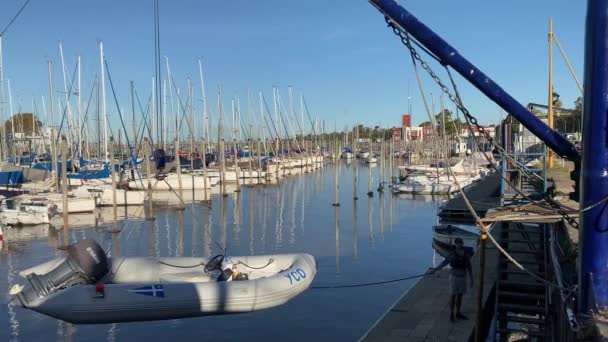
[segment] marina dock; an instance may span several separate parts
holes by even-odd
[[[467,294],[463,297],[462,310],[463,314],[467,316],[469,320],[458,320],[453,323],[449,321],[449,299],[450,295],[449,286],[449,269],[444,269],[433,274],[422,278],[397,301],[360,340],[365,342],[380,341],[413,341],[417,342],[430,341],[471,341],[475,332],[476,300],[476,292],[478,287],[479,269],[479,253],[471,259],[475,288],[467,288]],[[491,317],[494,294],[493,285],[497,277],[496,267],[487,267],[484,276],[484,293],[483,298],[484,308],[489,309],[488,313],[484,313],[484,317]],[[498,263],[498,251],[488,243],[486,251],[486,264],[491,265]],[[497,236],[499,232],[496,230],[491,233]]]

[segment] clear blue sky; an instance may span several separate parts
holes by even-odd
[[[216,115],[218,82],[223,82],[225,107],[229,109],[231,96],[239,96],[244,107],[247,89],[257,92],[263,91],[267,99],[272,99],[272,85],[280,86],[283,98],[287,99],[287,85],[293,85],[295,92],[303,91],[312,114],[341,129],[356,122],[387,127],[399,125],[400,114],[407,112],[409,84],[414,124],[426,120],[409,57],[406,50],[386,26],[380,13],[366,1],[360,0],[171,1],[161,0],[161,55],[168,56],[175,79],[184,93],[188,76],[193,78],[198,107],[201,99],[197,59],[204,56],[205,80],[212,113]],[[48,98],[47,59],[54,62],[55,90],[63,88],[57,43],[62,40],[69,74],[74,70],[76,56],[81,55],[83,60],[83,96],[89,93],[99,66],[98,40],[104,41],[106,55],[121,104],[130,115],[129,83],[132,79],[143,99],[150,94],[154,61],[153,0],[115,1],[33,0],[3,38],[5,77],[11,80],[15,112],[19,102],[29,111],[32,96]],[[578,76],[582,79],[585,2],[564,0],[506,1],[399,0],[401,4],[457,48],[462,54],[488,74],[521,102],[546,102],[548,44],[547,37],[549,18],[553,16],[556,33],[567,53]],[[483,123],[499,122],[498,107],[462,80],[460,84],[465,102]],[[555,86],[565,105],[572,105],[579,91],[555,49]],[[0,4],[0,27],[4,27],[25,0],[2,0]],[[438,95],[440,90],[424,75],[426,92]],[[116,108],[108,92],[108,109],[113,114]]]

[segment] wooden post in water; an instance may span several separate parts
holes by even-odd
[[[206,141],[207,140],[203,139],[202,150],[202,157],[204,184],[204,201],[207,202],[208,200],[207,192],[208,190],[208,176],[206,162]],[[209,192],[211,187],[209,185]]]
[[[261,160],[262,156],[260,146],[261,143],[260,138],[258,138],[257,143],[257,147],[256,151],[258,163],[258,182],[260,182],[260,177],[262,170],[262,165]],[[264,174],[265,178],[265,182],[267,183],[268,179],[268,170],[266,170]]]
[[[368,166],[368,194],[367,192],[368,197],[373,197],[373,193],[372,172],[372,167],[373,149],[373,145],[370,137],[369,147]]]
[[[62,162],[61,178],[62,200],[63,211],[64,239],[64,244],[62,249],[67,249],[69,246],[70,237],[69,233],[68,198],[68,192],[67,169],[67,152],[68,150],[66,136],[62,136],[61,154]]]
[[[239,192],[241,191],[240,186],[240,169],[238,163],[238,152],[236,139],[234,139],[234,165],[236,180],[237,188],[235,191],[235,192]]]
[[[145,143],[144,152],[144,157],[147,176],[147,187],[148,209],[148,214],[145,220],[155,220],[153,208],[152,191],[151,177],[150,156],[150,151],[152,151],[152,146],[148,139],[149,138],[144,138],[144,145]]]
[[[393,166],[394,160],[394,140],[395,139],[391,138],[390,147],[389,166],[389,176],[390,178],[389,187],[393,187],[392,186],[394,179],[394,164]]]
[[[221,190],[222,196],[226,197],[227,196],[226,189],[225,168],[225,152],[224,145],[225,143],[223,138],[222,138],[219,143],[220,163],[220,174]]]
[[[384,157],[384,152],[385,148],[384,143],[384,135],[383,137],[380,144],[380,157],[379,155],[380,160],[379,179],[379,183],[378,192],[381,193],[383,192],[384,178],[384,165],[385,162]]]
[[[178,194],[181,205],[176,209],[180,210],[184,210],[185,208],[185,204],[183,198],[183,188],[181,172],[181,163],[179,153],[180,147],[179,140],[179,136],[176,136],[175,141],[174,148],[175,146],[175,156],[174,161],[175,159],[177,163],[176,167],[176,171],[178,178]]]
[[[356,130],[357,134],[357,138],[354,139],[353,148],[353,160],[354,158],[353,167],[353,197],[355,201],[358,200],[358,165],[359,161],[357,159],[356,160],[358,148],[357,150],[358,138],[358,126]]]
[[[253,173],[252,166],[252,160],[253,156],[252,149],[253,151],[252,140],[250,139],[248,139],[248,150],[249,156],[248,154],[249,173],[249,184],[251,187],[252,183],[252,171]],[[251,131],[251,126],[250,128],[250,133]]]
[[[334,170],[334,201],[333,206],[337,207],[338,206],[340,205],[339,200],[339,193],[338,174],[339,169],[338,171],[339,166],[338,164],[339,160],[336,159],[336,161],[333,166]]]
[[[119,231],[117,225],[117,205],[116,182],[116,175],[114,159],[114,150],[115,146],[114,142],[113,137],[109,137],[110,147],[110,165],[111,175],[112,197],[112,203],[113,225],[114,227],[113,232],[115,233]]]

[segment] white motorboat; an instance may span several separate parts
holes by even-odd
[[[17,226],[20,225],[31,225],[46,224],[50,222],[50,218],[54,216],[57,212],[57,207],[51,202],[43,198],[35,198],[18,203],[12,199],[7,199],[3,196],[0,196],[0,223],[7,225]]]
[[[200,316],[243,313],[267,309],[284,304],[304,291],[310,286],[316,274],[316,261],[310,254],[287,254],[260,256],[228,257],[217,255],[211,258],[178,257],[168,258],[128,257],[108,258],[97,242],[87,239],[70,246],[67,257],[52,260],[21,272],[21,276],[25,278],[25,286],[15,284],[10,291],[13,303],[49,316],[72,323],[105,323],[173,319]]]
[[[45,199],[53,203],[57,208],[57,213],[62,214],[64,213],[63,204],[63,195],[60,193],[43,193],[35,195],[23,194],[12,198],[18,203],[35,201],[38,199]],[[68,214],[77,213],[93,212],[96,207],[96,201],[92,198],[88,198],[78,197],[68,193]]]

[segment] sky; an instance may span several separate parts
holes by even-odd
[[[231,98],[240,98],[242,117],[248,119],[247,90],[253,92],[255,116],[259,118],[258,92],[262,92],[272,110],[273,86],[278,88],[284,104],[288,108],[288,85],[293,87],[295,107],[299,110],[298,93],[303,92],[311,117],[325,120],[326,130],[342,130],[357,123],[385,127],[400,126],[400,114],[407,113],[410,104],[414,125],[427,120],[409,54],[385,23],[382,15],[365,0],[314,0],[298,1],[276,0],[236,0],[230,1],[160,0],[160,54],[168,58],[171,71],[183,97],[187,92],[187,78],[192,79],[197,117],[201,121],[202,99],[197,60],[202,57],[205,73],[205,86],[212,120],[217,120],[218,84],[222,83],[224,112],[229,116]],[[63,97],[63,79],[58,45],[62,42],[68,79],[72,76],[78,55],[82,60],[82,101],[86,102],[100,68],[98,43],[103,40],[105,54],[120,106],[125,109],[126,119],[131,117],[130,81],[134,82],[136,90],[144,104],[151,92],[154,69],[154,41],[153,0],[118,1],[33,0],[3,37],[3,56],[5,89],[10,81],[14,112],[31,110],[33,97],[39,110],[44,95],[48,112],[49,87],[47,61],[52,60],[55,98]],[[559,0],[523,0],[501,1],[466,0],[399,0],[400,4],[455,47],[463,55],[523,104],[531,102],[547,103],[548,49],[547,35],[550,17],[554,19],[554,30],[577,75],[582,83],[585,5],[583,1]],[[465,104],[483,124],[498,123],[501,114],[498,107],[459,76],[458,83]],[[554,48],[554,85],[566,107],[571,106],[580,93],[558,51]],[[21,6],[25,0],[1,0],[0,5],[0,28],[4,27]],[[435,113],[440,111],[440,90],[426,74],[422,73],[424,93],[435,98]],[[109,120],[114,128],[118,126],[117,108],[108,85],[107,102]],[[433,68],[440,71],[441,65],[432,63]],[[75,111],[75,97],[70,104]]]

